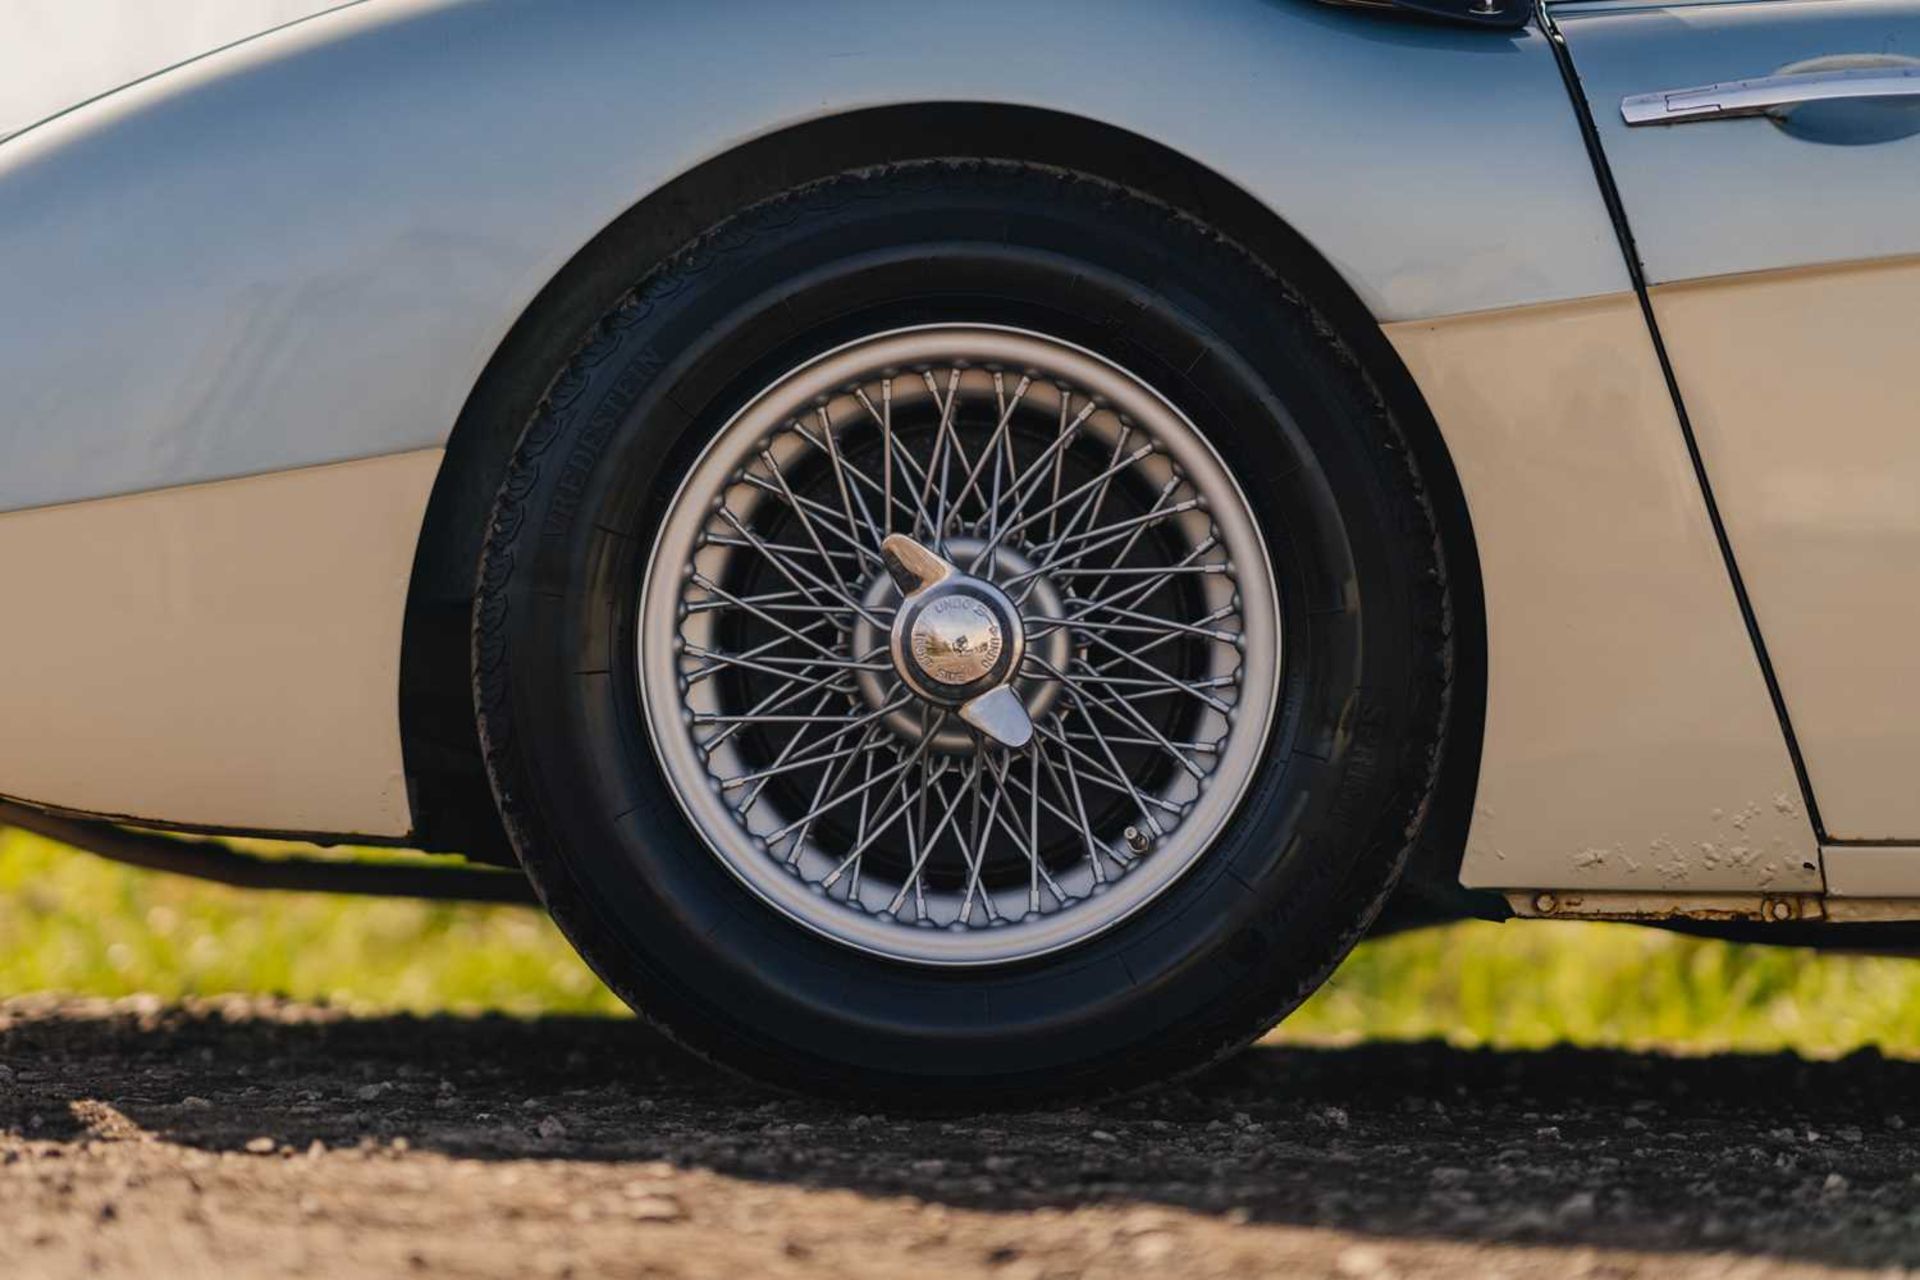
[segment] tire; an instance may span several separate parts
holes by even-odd
[[[847,173],[743,210],[642,275],[557,376],[521,440],[491,517],[476,596],[473,658],[481,744],[507,833],[556,922],[605,982],[646,1019],[698,1054],[779,1088],[924,1106],[971,1107],[1123,1093],[1209,1064],[1257,1037],[1312,993],[1362,934],[1395,882],[1430,801],[1447,727],[1452,652],[1447,582],[1435,523],[1399,425],[1334,329],[1272,269],[1190,217],[1083,174],[994,162],[924,161]],[[1065,466],[985,434],[988,367],[1010,385],[1029,356],[1044,362],[1016,409],[1022,432],[1051,400],[1096,414],[1056,452],[1087,474],[1089,451],[1151,432],[1154,449],[1108,485],[1151,531],[1129,555],[1187,556],[1192,576],[1142,576],[1197,608],[1227,598],[1217,635],[1161,635],[1184,693],[1138,666],[1151,646],[1119,630],[1099,641],[1075,624],[980,614],[974,654],[1022,635],[1042,674],[1015,687],[1042,735],[1023,754],[965,729],[951,705],[877,703],[871,687],[908,659],[875,656],[902,604],[854,539],[898,520],[997,582],[1019,580],[1015,552],[985,545],[1003,499],[986,493],[985,462],[1005,463],[1008,503]],[[829,797],[901,761],[893,826],[876,835],[854,801],[778,837],[741,804],[755,773],[689,774],[735,749],[744,767],[823,757],[815,772],[763,776],[779,817]],[[777,753],[813,731],[737,715],[717,748],[718,711],[796,681],[734,655],[821,664],[814,651],[853,654],[846,668],[806,667],[850,735]],[[928,394],[892,456],[877,413],[830,422],[853,385]],[[981,482],[946,505],[935,472],[942,387],[953,426],[949,475],[978,454]],[[820,606],[800,638],[735,600],[751,578],[753,598]],[[1123,670],[1155,685],[1128,708],[1066,700],[1085,690]],[[838,370],[828,428],[801,430],[810,378]],[[1026,598],[1078,591],[1059,540]],[[910,462],[928,472],[924,524],[888,482]],[[844,377],[848,362],[930,350],[962,353],[932,360]],[[1035,497],[1008,509],[1005,545],[1040,537]],[[1176,517],[1144,496],[1160,475],[1171,493],[1208,499]],[[847,848],[878,890],[820,871]],[[750,501],[751,537],[701,487]],[[815,504],[770,496],[805,464]],[[1222,736],[1176,746],[1167,735],[1203,721]],[[1085,480],[1071,510],[1094,542]],[[1006,798],[983,819],[967,790]],[[828,465],[837,430],[849,457]]]

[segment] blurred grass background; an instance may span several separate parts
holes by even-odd
[[[625,1014],[537,910],[238,890],[117,866],[17,830],[0,830],[0,996],[46,991],[85,995],[270,993],[366,1011]],[[1638,1049],[1789,1051],[1828,1057],[1868,1045],[1901,1056],[1920,1056],[1920,961],[1746,947],[1619,925],[1474,922],[1363,944],[1329,984],[1275,1034],[1275,1039],[1325,1043],[1367,1037],[1445,1039],[1461,1044],[1530,1049],[1558,1042]]]

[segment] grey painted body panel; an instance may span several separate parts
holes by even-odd
[[[1207,0],[1175,6],[1143,0],[975,0],[968,27],[1019,38],[979,41],[874,0],[811,4],[644,5],[603,0],[367,0],[214,54],[58,117],[0,146],[0,417],[0,511],[441,445],[489,355],[534,295],[595,232],[664,182],[743,141],[821,116],[892,103],[959,101],[1030,104],[1107,121],[1184,152],[1265,201],[1332,262],[1381,320],[1405,320],[1615,292],[1628,285],[1551,52],[1538,32],[1503,34],[1397,21],[1290,0]]]
[[[117,0],[5,0],[4,13],[6,40],[0,40],[0,140],[58,113],[214,50],[321,11],[358,0]]]
[[[1870,54],[1920,57],[1920,6],[1909,0],[1764,0],[1759,2],[1575,13],[1555,7],[1623,199],[1649,285],[1703,277],[1890,257],[1920,250],[1920,133],[1868,146],[1836,146],[1794,138],[1767,119],[1753,118],[1650,128],[1627,128],[1619,110],[1623,96],[1772,74],[1788,64],[1831,55]]]

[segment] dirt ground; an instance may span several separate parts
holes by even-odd
[[[1866,1054],[1827,1064],[1782,1057],[1673,1058],[1604,1052],[1470,1053],[1434,1044],[1256,1050],[1191,1086],[1111,1107],[935,1119],[881,1115],[764,1094],[691,1061],[629,1022],[364,1018],[261,1000],[185,1006],[22,999],[0,1004],[0,1276],[301,1276],[994,1278],[998,1280],[1117,1276],[1460,1277],[1769,1277],[1900,1273],[1920,1263],[1920,1065]]]

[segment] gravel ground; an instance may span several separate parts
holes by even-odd
[[[468,1277],[993,1277],[997,1280],[1116,1276],[1461,1277],[1769,1277],[1901,1273],[1920,1264],[1920,1064],[1863,1054],[1825,1064],[1780,1057],[1677,1058],[1593,1051],[1467,1052],[1433,1044],[1257,1049],[1192,1085],[1116,1106],[1007,1115],[902,1118],[773,1096],[720,1076],[624,1021],[354,1018],[324,1009],[253,1000],[192,1004],[18,999],[0,1004],[0,1275],[68,1276],[442,1275]]]

